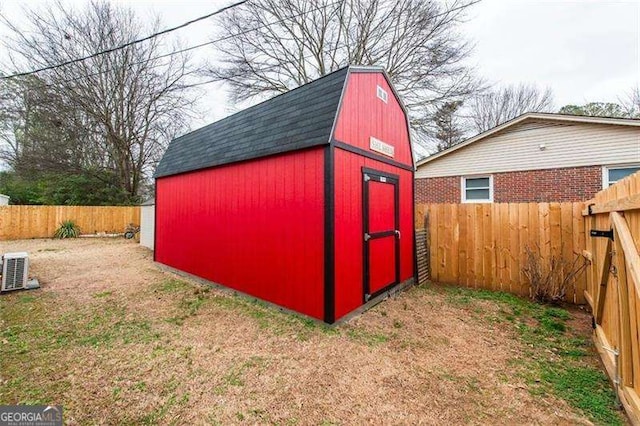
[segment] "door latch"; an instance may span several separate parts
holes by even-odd
[[[394,230],[395,234],[398,238],[399,239],[401,238],[401,234],[399,230],[395,230],[395,232]]]

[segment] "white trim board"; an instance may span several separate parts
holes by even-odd
[[[494,203],[494,184],[493,175],[488,175],[484,174],[482,175],[469,175],[461,176],[460,179],[461,203]],[[489,178],[489,200],[474,199],[468,200],[466,198],[467,187],[466,189],[466,179],[475,179],[478,178]]]

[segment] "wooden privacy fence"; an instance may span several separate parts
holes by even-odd
[[[593,309],[595,327],[594,340],[611,379],[622,403],[634,424],[640,424],[640,256],[638,252],[640,247],[640,172],[639,172],[596,194],[595,198],[586,203],[588,207],[584,212],[586,234],[597,231],[600,236],[589,237],[584,255],[592,261],[587,274],[586,298]]]
[[[582,211],[585,203],[489,203],[483,204],[417,204],[416,209],[416,229],[422,228],[426,219],[428,232],[429,273],[431,281],[454,284],[470,287],[504,291],[525,296],[529,296],[529,286],[521,269],[527,264],[527,247],[540,255],[543,265],[552,255],[565,260],[568,268],[576,258],[582,263],[582,253],[585,246],[585,232]],[[586,287],[586,278],[584,273],[578,277],[575,288],[567,298],[575,303],[584,303],[584,291]]]
[[[112,233],[121,233],[129,223],[140,224],[140,208],[135,206],[38,206],[14,205],[16,206],[0,206],[0,240],[39,238],[51,238],[61,222],[65,220],[73,220],[80,228],[82,234],[93,234],[101,232]]]

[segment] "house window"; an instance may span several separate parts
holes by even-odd
[[[470,177],[462,177],[462,203],[474,203],[493,202],[493,181],[492,176],[474,176]]]
[[[377,97],[386,103],[388,102],[388,95],[386,91],[380,86],[377,86]]]
[[[603,167],[603,188],[606,188],[614,184],[620,180],[640,170],[640,165],[636,165],[632,166],[619,166]]]

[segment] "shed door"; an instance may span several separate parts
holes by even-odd
[[[400,269],[399,258],[399,240],[401,236],[399,230],[399,196],[398,177],[374,170],[363,168],[363,204],[364,246],[364,293],[363,298],[365,302],[388,289],[399,282]]]

